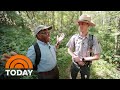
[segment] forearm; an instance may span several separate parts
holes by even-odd
[[[98,54],[95,55],[90,57],[84,57],[84,61],[89,61],[98,60],[100,57],[100,55]]]
[[[55,45],[56,49],[60,48],[59,47],[59,43],[60,44],[58,41]]]
[[[75,56],[75,55],[72,50],[73,49],[68,48],[68,52],[72,57]]]

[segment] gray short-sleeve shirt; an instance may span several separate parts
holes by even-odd
[[[88,49],[88,45],[89,35],[88,33],[86,37],[84,37],[84,38],[79,35],[80,34],[76,34],[72,36],[66,45],[69,49],[70,48],[74,49],[74,54],[78,55],[80,58],[85,57],[91,56],[90,55]],[[94,54],[98,54],[101,53],[101,47],[99,43],[98,42],[97,38],[94,36],[93,37],[93,44],[92,51]]]

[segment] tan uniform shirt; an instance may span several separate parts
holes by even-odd
[[[79,58],[91,56],[90,55],[88,48],[88,44],[89,34],[85,35],[87,36],[85,37],[84,38],[79,35],[80,34],[76,34],[72,36],[66,45],[69,49],[70,48],[74,49],[74,54],[76,54]],[[94,36],[93,37],[93,43],[92,52],[95,54],[99,54],[101,51],[101,47],[99,43],[98,42],[97,38]]]

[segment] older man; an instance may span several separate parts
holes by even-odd
[[[90,65],[91,61],[96,60],[98,60],[100,56],[100,53],[101,49],[96,37],[94,35],[93,37],[89,34],[88,30],[89,32],[89,27],[91,26],[95,26],[95,25],[92,21],[90,16],[88,15],[81,15],[79,18],[78,22],[79,28],[79,34],[77,34],[73,35],[69,41],[66,46],[68,47],[68,52],[72,57],[72,62],[73,62],[71,66],[71,77],[72,79],[76,79],[78,73],[80,70],[81,79],[89,79],[90,75]],[[91,44],[93,44],[92,48],[89,48],[89,44],[88,43],[90,39],[91,38],[93,39],[93,43]],[[91,52],[95,55],[91,55],[90,53]]]
[[[57,38],[57,42],[55,46],[51,45],[50,46],[49,40],[50,42],[50,30],[53,28],[50,26],[41,25],[37,27],[34,32],[37,39],[37,43],[40,48],[41,54],[40,62],[37,66],[37,72],[39,73],[38,77],[39,75],[39,79],[59,79],[59,71],[57,66],[56,53],[56,48],[58,48],[58,46],[63,39],[64,38],[64,34],[62,34],[58,39],[58,35]],[[34,47],[32,44],[31,48],[30,46],[27,53],[27,57],[29,57],[33,63],[33,65],[35,64],[35,60],[36,56]]]
[[[59,71],[57,66],[56,53],[56,48],[58,48],[59,44],[60,44],[64,37],[64,36],[63,32],[59,38],[57,34],[57,42],[54,47],[52,44],[51,46],[49,42],[50,40],[50,31],[52,28],[52,26],[40,25],[34,30],[35,37],[37,38],[37,41],[36,41],[38,48],[37,46],[37,51],[39,48],[39,52],[40,53],[36,52],[35,46],[33,45],[29,47],[26,55],[32,62],[34,67],[35,65],[36,67],[36,69],[38,76],[39,79],[59,79]],[[9,58],[12,56],[6,55],[5,54],[3,59],[7,61],[8,60],[8,56]],[[37,61],[39,58],[40,63],[39,61],[38,65],[36,65],[36,57],[37,55]],[[16,55],[16,53],[13,53],[11,54]]]

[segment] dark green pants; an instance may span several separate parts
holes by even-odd
[[[71,71],[71,77],[72,79],[76,79],[76,78],[78,74],[78,72],[80,72],[81,78],[82,79],[89,79],[90,75],[90,67],[91,65],[78,66],[73,63],[72,63],[70,71]]]

